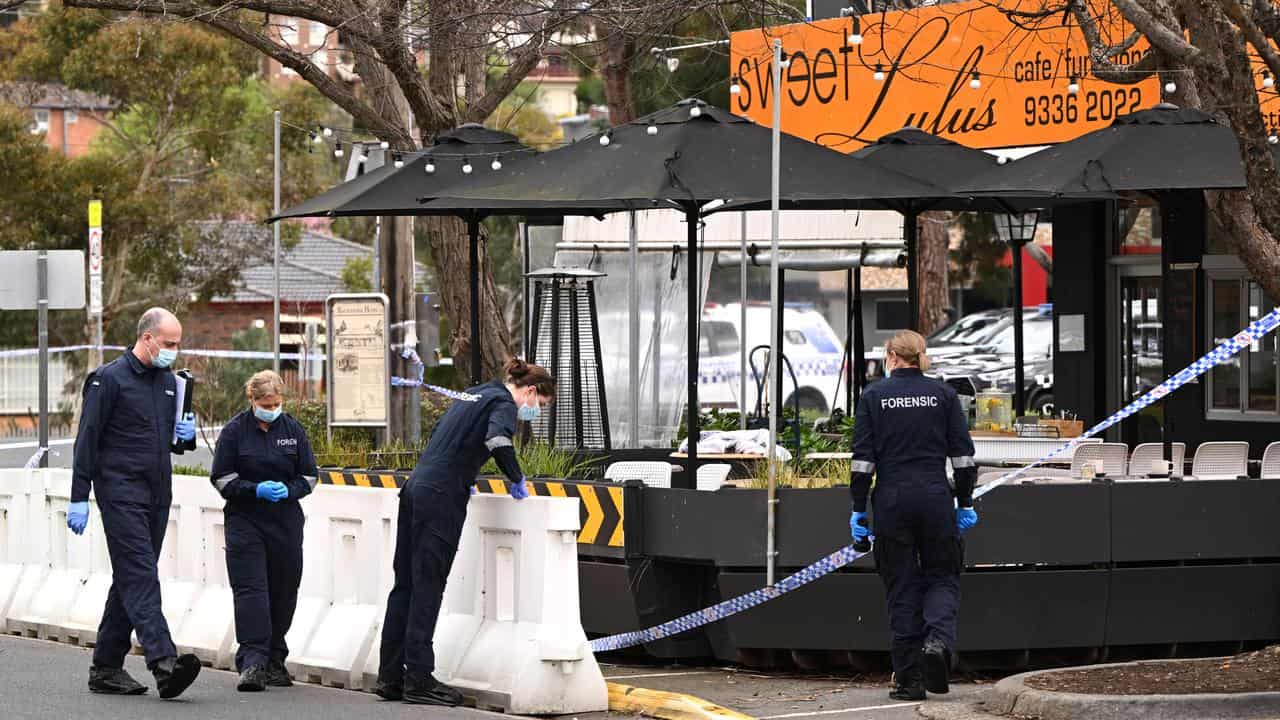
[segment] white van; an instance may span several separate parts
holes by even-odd
[[[790,408],[798,399],[801,409],[825,414],[835,407],[843,407],[845,394],[842,377],[844,344],[823,316],[817,310],[786,308],[783,315],[783,353],[796,374],[794,382],[784,364],[784,408]],[[739,404],[740,381],[741,306],[737,303],[723,305],[708,305],[703,314],[699,363],[699,403],[704,408],[737,408]],[[748,352],[761,345],[768,346],[772,311],[769,305],[748,303],[745,339]],[[747,411],[754,411],[757,397],[756,383],[748,365]],[[762,372],[767,352],[762,350],[753,355],[758,368]]]

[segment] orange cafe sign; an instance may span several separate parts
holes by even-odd
[[[1062,13],[1043,19],[1010,19],[1045,8],[1043,0],[1010,0],[997,6],[988,0],[976,0],[905,11],[866,15],[859,18],[860,43],[851,42],[855,22],[850,17],[736,32],[731,37],[730,73],[737,79],[741,91],[729,97],[732,110],[765,125],[772,125],[772,101],[782,96],[782,130],[844,152],[852,152],[904,126],[915,126],[972,147],[993,148],[1042,145],[1064,141],[1111,124],[1117,116],[1155,105],[1161,98],[1161,80],[1153,77],[1131,84],[1112,84],[1093,77],[1087,44],[1073,17],[1065,25]],[[789,62],[783,69],[781,94],[772,89],[772,40],[780,37]],[[1142,39],[1111,59],[1120,66],[1138,61],[1148,47]],[[1105,36],[1120,41],[1130,32],[1112,8],[1113,26],[1101,28]]]

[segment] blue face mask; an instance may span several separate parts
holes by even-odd
[[[279,418],[282,413],[282,407],[278,407],[274,410],[269,411],[254,405],[253,410],[254,416],[259,420],[268,424],[272,423]]]
[[[158,347],[158,353],[152,357],[152,363],[153,367],[162,368],[168,368],[174,363],[178,355],[178,351]]]
[[[540,416],[540,406],[535,403],[531,406],[522,404],[518,407],[518,420],[525,422],[531,422],[537,420]]]

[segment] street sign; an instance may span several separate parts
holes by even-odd
[[[5,277],[5,282],[0,284],[0,310],[38,310],[37,256],[39,251],[0,251],[0,277]],[[49,310],[83,309],[85,305],[85,256],[83,250],[49,250],[47,254],[48,260]]]
[[[102,295],[102,204],[99,200],[89,201],[88,212],[89,236],[88,240],[89,256],[89,312],[91,316],[101,316],[103,310]],[[97,337],[94,344],[101,344],[101,338]]]
[[[389,421],[390,391],[390,365],[388,299],[384,294],[334,294],[326,299],[327,352],[327,382],[328,418],[330,427],[347,426],[386,427]]]
[[[91,275],[101,274],[102,266],[102,232],[101,228],[91,227],[89,231],[89,271]]]

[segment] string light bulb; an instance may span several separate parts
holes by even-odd
[[[971,79],[969,83],[969,87],[976,90],[980,89],[981,85],[980,72],[974,71],[971,75]]]
[[[861,32],[859,17],[855,15],[852,18],[851,30],[847,37],[847,40],[850,45],[858,45],[862,44],[864,38]]]
[[[1076,95],[1079,91],[1080,88],[1077,76],[1073,75],[1070,78],[1069,83],[1067,89],[1068,94],[1072,95]]]
[[[1004,165],[1009,162],[1009,158],[1005,156],[998,156],[997,161],[998,165]]]
[[[1275,86],[1275,80],[1267,70],[1263,70],[1261,74],[1262,78],[1262,84],[1264,88],[1270,89]]]
[[[601,146],[608,146],[611,142],[611,138],[609,133],[605,133],[600,136],[598,141]]]
[[[1164,86],[1164,91],[1169,94],[1175,93],[1177,90],[1177,84],[1173,81],[1168,81]]]
[[[731,79],[731,83],[729,89],[730,94],[735,95],[739,95],[741,92],[741,87],[738,76],[734,75]]]
[[[341,142],[340,141],[335,144],[334,157],[339,158],[344,157],[344,150]]]
[[[647,134],[651,136],[656,136],[658,133],[658,127],[652,122],[650,122],[646,130]]]
[[[328,127],[322,127],[322,130],[321,130],[323,137],[332,137],[333,133],[332,129]]]
[[[693,105],[690,109],[689,113],[691,117],[695,118],[699,117],[702,113],[701,108],[697,105]]]
[[[673,57],[669,57],[665,59],[667,68],[670,73],[675,73],[678,68],[680,63],[679,58]]]
[[[380,144],[380,148],[385,151],[385,150],[389,149],[389,142],[384,140]]]
[[[430,174],[435,174],[436,167],[433,160],[428,159],[424,167],[425,173]]]
[[[877,63],[874,70],[873,77],[874,81],[883,81],[885,77],[882,64],[881,63]]]
[[[464,159],[464,161],[461,169],[464,174],[471,174],[473,171],[473,167],[468,159]]]
[[[490,167],[494,171],[499,171],[502,167],[502,163],[496,156],[491,163]]]
[[[1277,129],[1273,127],[1269,130],[1269,134],[1267,140],[1268,144],[1275,145],[1280,143],[1280,136],[1277,135]]]
[[[323,137],[318,133],[310,133],[311,140],[313,144],[319,144],[323,142]]]
[[[404,163],[403,157],[399,152],[393,154],[393,161],[394,167],[398,169],[403,167]]]

